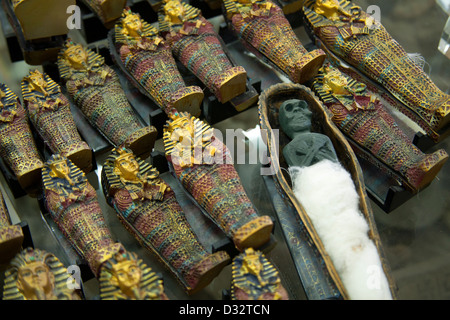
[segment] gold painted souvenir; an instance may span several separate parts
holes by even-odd
[[[237,256],[233,259],[232,270],[232,279],[231,298],[234,300],[290,300],[286,290],[283,286],[277,269],[271,264],[261,251],[256,251],[252,248],[248,248],[242,253]]]
[[[30,129],[25,109],[21,105],[17,96],[4,84],[0,84],[0,154],[4,162],[14,174],[23,190],[31,195],[35,195],[41,184],[41,171],[43,163],[36,147],[32,133]]]
[[[5,274],[5,280],[3,290],[3,300],[81,300],[79,293],[68,285],[71,281],[68,271],[56,256],[43,250],[27,248],[16,255]]]
[[[22,93],[25,105],[30,121],[52,153],[61,155],[69,158],[84,171],[89,172],[92,167],[92,151],[85,141],[84,142],[80,136],[70,109],[70,105],[68,99],[62,94],[60,86],[47,75],[37,70],[30,71],[29,75],[22,80]]]
[[[82,0],[97,16],[107,29],[114,27],[114,22],[120,17],[125,6],[127,2],[126,0]]]
[[[439,141],[442,134],[448,132],[450,117],[450,96],[439,89],[430,78],[412,59],[400,44],[394,40],[381,23],[370,16],[359,7],[347,0],[306,0],[303,9],[306,18],[307,26],[311,31],[318,46],[325,50],[336,61],[342,60],[385,89],[400,102],[399,110],[422,127],[433,140]]]
[[[156,274],[140,259],[133,253],[129,253],[122,250],[116,253],[104,263],[101,268],[99,280],[100,284],[100,298],[103,300],[169,300],[164,291],[163,280]]]
[[[122,87],[118,76],[114,70],[106,64],[102,56],[87,48],[68,39],[65,44],[65,48],[60,53],[58,57],[58,66],[61,77],[65,83],[68,93],[93,127],[100,131],[114,146],[129,148],[139,156],[145,157],[152,151],[157,135],[157,130],[152,126],[144,126],[138,118],[134,110],[130,104]]]
[[[137,14],[127,8],[123,11],[122,18],[116,23],[115,30],[115,43],[117,52],[120,54],[120,63],[133,80],[136,86],[141,87],[146,95],[150,97],[164,112],[168,114],[174,109],[181,111],[188,111],[196,115],[200,115],[201,111],[200,106],[204,96],[202,89],[197,86],[186,86],[185,82],[181,75],[171,51],[170,47],[159,34],[159,30],[145,21]]]

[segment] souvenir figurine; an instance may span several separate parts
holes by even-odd
[[[152,126],[145,126],[139,121],[122,88],[118,77],[114,70],[106,65],[102,56],[68,39],[58,58],[58,66],[61,77],[65,83],[68,93],[92,125],[96,128],[116,146],[124,146],[131,149],[139,156],[150,153],[153,148],[157,133],[156,129]]]
[[[344,61],[358,70],[363,74],[383,87],[402,103],[401,111],[422,127],[433,140],[439,141],[440,133],[448,123],[450,118],[450,96],[441,91],[432,81],[426,73],[411,59],[401,45],[393,39],[381,23],[370,16],[359,7],[348,1],[326,0],[306,0],[303,9],[311,32],[320,46],[333,56]]]
[[[120,54],[121,62],[126,70],[138,85],[142,87],[155,103],[167,113],[174,109],[181,111],[191,112],[196,115],[200,115],[201,111],[200,106],[204,96],[202,89],[196,86],[186,86],[184,80],[181,75],[171,51],[170,47],[159,35],[157,29],[148,23],[141,19],[139,15],[127,8],[123,11],[122,18],[116,23],[115,30],[115,41],[116,49]]]
[[[19,184],[25,192],[33,194],[39,188],[41,180],[41,171],[43,163],[36,147],[34,139],[28,123],[28,119],[25,110],[20,103],[18,97],[4,84],[0,84],[0,154],[3,160],[14,174],[17,178]]]
[[[310,89],[300,84],[280,83],[267,88],[260,96],[259,105],[260,125],[267,144],[274,175],[274,181],[280,195],[296,216],[289,226],[282,225],[283,229],[297,228],[302,235],[297,237],[289,238],[288,247],[292,250],[303,252],[296,246],[312,246],[308,259],[315,260],[306,262],[304,256],[300,256],[295,262],[304,285],[311,296],[320,297],[323,292],[338,293],[324,298],[335,299],[369,300],[394,299],[396,295],[396,287],[391,275],[366,191],[361,168],[354,152],[344,135],[332,121],[330,113]],[[368,283],[370,276],[366,271],[370,268],[379,275],[377,287],[361,286],[361,283]],[[279,139],[276,145],[270,142],[275,138]],[[278,136],[272,136],[278,128]]]
[[[21,226],[16,225],[11,225],[10,216],[7,208],[5,204],[4,198],[2,193],[0,190],[0,265],[8,263],[21,249],[24,237]]]
[[[4,290],[3,295],[3,300],[81,300],[79,293],[68,285],[70,282],[69,273],[65,267],[54,254],[42,250],[30,248],[26,248],[16,255],[11,262],[5,274]]]
[[[43,2],[39,0],[7,0],[11,1],[13,12],[20,24],[25,40],[31,40],[47,38],[54,36],[66,35],[69,30],[67,26],[67,21],[70,16],[70,12],[67,12],[68,7],[77,5],[75,0],[52,0]]]
[[[165,0],[158,13],[159,19],[159,32],[170,45],[174,55],[183,65],[200,79],[222,104],[226,102],[246,91],[246,87],[247,75],[245,69],[241,66],[234,66],[222,47],[222,43],[211,22],[204,18],[200,10],[190,5],[179,0]]]
[[[164,291],[163,280],[156,274],[134,253],[121,250],[110,257],[102,266],[99,279],[100,285],[100,298],[103,300],[169,300]]]
[[[123,274],[128,277],[127,271],[139,279],[148,272],[141,270],[135,270],[127,260],[135,260],[134,255],[128,255],[124,247],[119,243],[115,242],[103,216],[95,189],[91,186],[83,172],[68,159],[59,155],[53,155],[45,164],[42,172],[43,178],[43,184],[44,204],[50,215],[62,233],[71,244],[81,257],[85,259],[95,277],[100,278],[103,265],[110,259],[118,259],[129,266]],[[139,288],[142,282],[138,281],[129,286]],[[109,286],[108,281],[103,281],[101,286]],[[131,296],[130,299],[137,299],[142,296]],[[118,270],[119,279],[122,273]],[[128,296],[128,291],[122,293]],[[120,260],[117,255],[123,256]],[[99,289],[103,292],[103,288]]]
[[[430,154],[425,154],[415,146],[397,124],[395,120],[388,112],[376,96],[367,92],[366,85],[351,78],[327,63],[320,71],[313,83],[313,89],[333,115],[332,120],[346,135],[350,139],[363,149],[369,151],[373,157],[387,166],[395,173],[401,176],[407,187],[415,193],[429,184],[433,180],[449,157],[445,150],[440,149]]]
[[[203,209],[206,214],[215,222],[234,243],[235,247],[241,251],[248,247],[258,248],[267,243],[270,239],[273,223],[269,216],[259,216],[247,195],[241,183],[239,176],[234,167],[229,150],[220,140],[215,137],[213,128],[197,118],[187,113],[171,113],[164,129],[163,137],[166,156],[173,169],[173,173],[185,189]]]
[[[283,286],[277,270],[269,261],[262,252],[256,251],[252,248],[247,248],[244,252],[240,254],[233,259],[232,270],[232,285],[231,296],[232,300],[290,300],[286,290]]]
[[[295,83],[304,83],[311,79],[322,65],[325,58],[325,53],[320,49],[309,52],[305,49],[295,33],[280,7],[270,0],[224,0],[224,4],[227,18],[231,28],[251,51],[261,55],[286,74],[291,81]]]
[[[127,0],[82,0],[85,5],[93,11],[103,24],[108,29],[114,26],[115,20],[119,19],[126,4]]]
[[[81,168],[87,172],[92,168],[92,151],[85,141],[83,141],[79,134],[71,112],[68,99],[62,94],[60,86],[47,75],[36,70],[30,71],[29,75],[22,80],[22,94],[24,102],[30,121],[52,153],[61,155],[69,158]]]
[[[129,149],[115,149],[103,165],[102,178],[103,189],[106,197],[117,212],[120,220],[126,227],[145,247],[158,256],[179,279],[188,293],[193,293],[198,291],[208,284],[221,270],[228,263],[230,258],[226,252],[220,251],[213,254],[208,253],[195,234],[187,220],[181,207],[177,201],[173,190],[160,178],[157,170],[134,155]]]

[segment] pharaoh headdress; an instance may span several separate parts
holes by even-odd
[[[172,26],[172,23],[166,19],[166,16],[164,8],[166,6],[172,5],[172,3],[180,3],[184,8],[184,15],[178,18],[183,22],[188,21],[198,17],[201,15],[201,10],[179,0],[164,0],[162,5],[158,13],[158,19],[160,32],[170,31],[170,27]]]
[[[4,84],[0,84],[0,122],[9,122],[13,121],[17,113],[16,109],[17,109],[18,98],[16,94],[15,94]]]
[[[158,36],[158,29],[154,27],[142,19],[138,13],[133,13],[127,6],[123,11],[121,19],[115,24],[115,39],[116,43],[125,44],[133,44],[138,42],[133,37],[129,37],[126,28],[123,27],[123,20],[127,18],[128,16],[133,15],[137,15],[141,20],[142,25],[142,29],[140,32],[140,36],[143,37],[154,38],[152,37]]]
[[[117,148],[112,151],[110,155],[106,160],[103,166],[102,171],[103,180],[105,190],[108,194],[112,194],[113,192],[122,189],[127,187],[124,182],[121,178],[116,165],[121,159],[126,156],[133,155],[132,151],[124,148]],[[146,179],[149,183],[154,182],[155,184],[160,183],[159,173],[156,168],[152,167],[150,164],[139,158],[135,157],[136,160],[139,166],[139,170],[138,177],[142,179]]]
[[[237,256],[233,259],[232,270],[232,279],[231,298],[234,300],[255,300],[264,299],[265,296],[270,299],[277,300],[286,299],[288,298],[285,290],[283,287],[277,270],[260,251],[256,251],[252,248],[248,248],[242,253]]]
[[[134,260],[141,271],[141,278],[138,290],[145,292],[145,300],[160,299],[164,299],[166,298],[163,287],[163,281],[160,276],[151,270],[142,260],[138,258],[136,254],[131,252],[125,252],[125,250],[121,250],[104,262],[101,267],[99,279],[100,285],[100,298],[103,300],[117,300],[128,299],[112,281],[112,277],[114,277],[113,270],[113,266],[125,260]]]
[[[20,291],[17,285],[19,267],[20,268],[30,263],[39,261],[45,263],[55,278],[54,289],[55,296],[65,299],[73,297],[73,290],[69,289],[68,286],[69,274],[64,266],[54,254],[38,249],[28,248],[17,254],[10,264],[10,268],[6,271],[5,276],[3,299],[6,300],[26,300],[25,296]],[[64,293],[62,297],[58,295]]]
[[[64,45],[64,48],[59,51],[57,63],[60,75],[62,79],[67,80],[71,77],[74,72],[82,72],[94,70],[99,67],[103,66],[105,63],[104,57],[90,49],[82,46],[82,45],[74,42],[70,39],[67,39]],[[74,47],[81,47],[86,52],[87,56],[87,60],[83,70],[78,70],[72,67],[66,56],[66,51]]]
[[[42,170],[42,178],[43,182],[44,190],[50,190],[60,195],[65,196],[72,192],[84,190],[87,185],[88,181],[84,173],[81,169],[74,165],[72,161],[58,154],[54,154],[44,165],[44,167]],[[54,174],[52,170],[51,165],[60,161],[66,161],[69,171],[68,179],[63,179],[58,177]]]
[[[60,93],[61,89],[59,85],[46,74],[43,73],[36,69],[35,71],[30,71],[28,76],[23,78],[21,85],[23,98],[25,100],[34,100],[36,92],[32,86],[33,78],[41,75],[46,83],[45,91],[50,95]]]

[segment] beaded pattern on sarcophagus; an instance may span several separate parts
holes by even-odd
[[[21,182],[21,177],[35,170],[39,170],[44,166],[37,149],[28,123],[26,112],[20,103],[17,96],[4,84],[0,84],[0,149],[0,154],[2,158],[14,173],[18,179],[19,183]]]
[[[213,128],[197,118],[187,113],[172,113],[164,128],[164,140],[166,157],[173,165],[175,174],[185,188],[216,223],[234,242],[237,249],[244,249],[244,240],[252,230],[258,230],[263,229],[271,231],[273,224],[268,216],[259,216],[244,189],[238,174],[235,169],[228,148],[218,139],[214,135]],[[257,245],[261,245],[268,241],[269,234],[264,234]]]
[[[66,96],[62,94],[60,86],[47,75],[37,70],[30,72],[28,77],[25,77],[22,81],[22,93],[26,109],[30,120],[52,153],[70,157],[78,152],[85,151],[89,158],[90,158],[90,149],[86,142],[82,140],[79,134],[70,109],[69,101]],[[85,162],[90,165],[90,159]]]
[[[102,179],[105,195],[110,200],[120,219],[131,233],[163,260],[175,273],[178,277],[182,277],[182,282],[188,291],[195,289],[201,275],[218,264],[226,262],[229,258],[225,252],[218,252],[213,255],[209,254],[199,241],[188,221],[173,191],[159,176],[159,172],[149,164],[135,156],[129,149],[115,149],[107,159],[103,166]],[[121,166],[134,168],[132,177],[126,177],[120,171]]]
[[[68,40],[64,48],[60,53],[58,57],[58,66],[61,77],[65,82],[68,92],[74,101],[92,125],[96,128],[116,146],[127,145],[129,141],[135,135],[144,135],[155,128],[150,128],[144,129],[131,106],[122,87],[118,76],[114,70],[105,64],[104,58],[100,55],[89,49],[83,47]],[[76,66],[69,60],[71,54],[86,55],[86,59],[81,66]]]
[[[289,300],[287,292],[283,286],[277,269],[274,267],[261,251],[256,251],[249,247],[242,253],[235,257],[232,264],[232,273],[231,300]]]
[[[10,216],[4,200],[3,194],[0,190],[0,264],[4,264],[9,263],[9,261],[21,248],[23,241],[24,237],[22,229],[19,225],[12,225]]]
[[[205,84],[212,93],[222,102],[227,102],[230,98],[221,96],[220,87],[228,80],[240,74],[246,74],[245,69],[241,66],[234,66],[223,49],[219,36],[214,29],[213,24],[204,18],[200,10],[186,3],[176,0],[171,0],[162,5],[158,13],[159,21],[159,31],[170,45],[174,56],[199,79]],[[183,6],[184,13],[179,22],[172,22],[170,16],[166,13],[166,9],[172,6]],[[243,85],[235,95],[245,92],[245,79]]]
[[[431,154],[425,154],[412,143],[377,97],[366,90],[366,85],[351,78],[330,65],[325,65],[314,80],[312,87],[332,113],[334,123],[351,139],[395,172],[400,174],[410,188],[416,191],[431,181],[448,158],[448,154],[442,149],[438,150]],[[333,89],[334,86],[339,86],[339,89]],[[342,93],[337,90],[344,90]]]
[[[339,11],[335,20],[330,20],[324,15],[316,12],[321,12],[314,0],[306,0],[304,6],[304,11],[308,21],[315,34],[331,52],[363,73],[380,84],[408,108],[404,110],[400,110],[419,124],[432,138],[436,138],[436,132],[448,123],[450,110],[450,96],[441,91],[432,81],[426,73],[411,59],[401,45],[391,37],[384,27],[351,2],[344,0],[339,1]]]
[[[322,50],[316,50],[309,52],[305,49],[293,30],[289,22],[284,15],[283,11],[277,5],[270,1],[252,1],[247,4],[242,4],[237,1],[231,0],[224,0],[226,14],[231,23],[232,27],[239,36],[241,38],[262,54],[284,72],[287,74],[291,81],[297,83],[302,82],[301,77],[303,67],[314,58],[325,55]]]
[[[120,53],[121,59],[126,68],[141,86],[145,88],[158,105],[168,114],[174,107],[175,102],[184,96],[194,93],[203,93],[199,87],[193,86],[187,87],[178,69],[170,48],[158,34],[158,30],[146,22],[141,19],[142,27],[139,40],[129,36],[122,25],[122,21],[129,15],[135,14],[125,9],[121,20],[115,24],[115,41]]]
[[[107,252],[116,245],[108,228],[100,207],[95,189],[89,183],[84,173],[69,160],[59,155],[54,155],[46,162],[42,172],[44,202],[48,212],[63,234],[80,255],[85,258],[96,277],[101,260],[99,261],[102,252]]]

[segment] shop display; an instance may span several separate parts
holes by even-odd
[[[5,2],[10,1],[15,15],[20,24],[25,39],[30,40],[48,38],[54,36],[64,35],[68,33],[67,20],[69,16],[67,12],[67,8],[76,4],[76,0],[52,0],[43,2],[39,0],[4,0]]]
[[[148,155],[153,148],[158,131],[152,126],[144,126],[139,119],[128,101],[117,74],[112,68],[106,65],[103,57],[91,50],[68,39],[58,58],[58,66],[60,74],[70,96],[83,113],[93,127],[97,128],[115,147],[123,146],[130,149],[138,156]]]
[[[119,19],[127,2],[126,0],[82,0],[84,4],[88,6],[96,15],[98,17],[105,27],[109,28],[113,27],[116,20]]]
[[[133,80],[138,87],[142,87],[148,96],[161,108],[168,114],[172,109],[189,112],[195,115],[200,115],[201,111],[200,106],[204,96],[202,89],[196,86],[187,86],[181,75],[171,51],[170,47],[158,34],[159,30],[142,19],[141,20],[140,15],[132,12],[127,7],[123,13],[121,19],[116,23],[114,37],[115,48],[120,55],[120,61],[115,61],[128,73],[128,77]]]
[[[54,254],[42,250],[30,248],[26,248],[17,254],[12,260],[9,267],[5,273],[4,289],[3,296],[3,300],[81,300],[79,293],[68,286],[70,276],[65,267]]]
[[[257,52],[285,73],[293,83],[304,83],[311,79],[317,72],[323,63],[325,58],[325,53],[320,49],[309,52],[306,50],[294,32],[289,22],[284,15],[283,11],[273,2],[269,0],[256,1],[244,0],[224,0],[225,14],[229,22],[229,26],[252,52]]]
[[[232,283],[231,298],[234,300],[289,300],[288,294],[282,284],[277,270],[262,253],[251,248],[247,248],[244,252],[240,254],[233,259],[232,270]]]
[[[366,194],[361,169],[351,148],[344,136],[333,123],[329,114],[318,98],[307,88],[298,84],[278,84],[270,87],[261,94],[259,103],[260,125],[267,132],[266,141],[271,141],[273,129],[279,129],[279,150],[268,144],[271,161],[275,168],[275,179],[283,196],[290,206],[294,207],[304,227],[312,239],[312,244],[320,253],[323,270],[319,270],[319,279],[330,277],[344,299],[390,299],[396,296],[395,288],[376,227],[369,201]],[[380,290],[373,290],[359,285],[367,276],[363,269],[369,265],[375,266],[380,271]],[[312,148],[304,148],[304,140],[296,143],[295,138],[308,133],[321,133],[329,138],[334,150],[330,150],[329,139],[308,139],[316,145]],[[289,159],[284,157],[284,148],[293,143],[301,162],[288,163]],[[303,157],[307,159],[325,159],[307,167],[301,167],[304,161]],[[329,161],[336,154],[339,161]],[[346,268],[346,264],[353,267]],[[292,134],[290,138],[286,133]]]
[[[363,149],[370,153],[372,161],[380,161],[389,168],[392,173],[400,178],[408,189],[415,193],[430,184],[448,159],[448,155],[445,150],[440,149],[430,154],[425,154],[415,146],[397,124],[395,120],[377,97],[366,90],[366,85],[351,78],[327,63],[320,71],[312,86],[317,95],[321,98],[325,105],[333,114],[332,120],[347,137],[355,142]]]
[[[203,83],[215,96],[222,103],[227,102],[233,98],[245,92],[247,83],[247,75],[245,69],[241,66],[234,66],[224,50],[222,41],[214,29],[213,24],[203,17],[200,10],[186,3],[179,0],[165,0],[159,11],[159,32],[170,46],[175,57]]]
[[[249,247],[258,248],[265,244],[269,241],[273,227],[273,223],[269,216],[260,216],[247,196],[235,169],[228,148],[214,134],[214,129],[199,119],[187,113],[171,113],[164,129],[164,134],[163,138],[166,156],[173,169],[173,173],[186,190],[206,213],[225,233],[233,241],[236,248],[241,251]]]
[[[39,188],[41,177],[41,170],[43,166],[43,162],[37,149],[28,121],[27,115],[18,98],[5,84],[0,84],[0,106],[1,110],[0,121],[0,154],[3,160],[14,174],[17,178],[19,184],[26,193],[35,194]]]
[[[446,128],[450,118],[450,96],[441,91],[432,81],[429,77],[411,58],[398,42],[394,40],[380,22],[368,15],[359,7],[348,1],[326,0],[307,0],[304,4],[304,13],[308,22],[308,27],[319,46],[325,50],[331,55],[343,60],[383,87],[403,103],[404,107],[400,110],[423,128],[431,138],[436,141],[440,140],[440,135]]]
[[[10,220],[10,216],[4,200],[3,194],[0,190],[0,265],[6,264],[21,250],[24,237],[23,231],[20,226],[16,225],[12,225]]]
[[[21,86],[24,103],[29,118],[31,122],[43,141],[53,154],[59,154],[70,159],[79,167],[86,172],[90,171],[92,167],[92,151],[85,141],[82,140],[75,123],[70,108],[69,101],[66,96],[62,94],[61,87],[46,74],[41,73],[39,70],[31,71],[28,76],[23,78]]]
[[[138,158],[128,149],[115,149],[107,159],[103,166],[102,177],[103,190],[109,203],[116,211],[120,220],[125,226],[138,240],[145,247],[155,254],[177,277],[187,292],[191,294],[200,290],[218,275],[224,266],[229,263],[230,257],[226,252],[220,251],[212,254],[208,253],[195,234],[186,218],[182,208],[177,201],[175,194],[166,182],[159,177],[159,172],[149,164]]]

